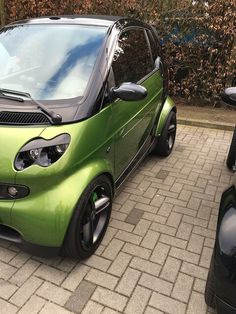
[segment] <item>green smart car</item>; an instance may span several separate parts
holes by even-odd
[[[168,95],[168,79],[155,30],[150,26],[135,19],[105,16],[53,16],[15,22],[2,28],[0,33],[0,238],[16,243],[34,255],[51,256],[60,254],[80,258],[87,258],[97,249],[106,231],[111,213],[113,198],[117,189],[144,157],[151,152],[161,156],[168,156],[171,152],[174,144],[176,132],[176,107]]]

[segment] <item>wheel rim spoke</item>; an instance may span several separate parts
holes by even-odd
[[[104,232],[104,228],[106,224],[109,209],[111,205],[111,200],[105,190],[102,186],[97,186],[91,194],[91,196],[87,204],[87,209],[83,216],[82,232],[82,244],[86,250],[91,250]]]
[[[96,201],[95,201],[94,205],[95,209],[95,215],[99,215],[100,214],[106,210],[110,204],[110,199],[106,196],[104,196],[102,197]]]
[[[88,222],[83,226],[83,237],[85,244],[89,247],[91,247],[93,245],[93,241],[94,227],[93,220],[91,217]]]
[[[175,124],[171,124],[168,129],[168,134],[174,133],[176,129],[176,128]]]

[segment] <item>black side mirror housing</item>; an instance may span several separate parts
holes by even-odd
[[[225,90],[221,97],[222,97],[222,100],[227,103],[227,104],[232,106],[236,106],[236,87],[232,87],[225,89]]]
[[[122,100],[127,101],[136,101],[144,99],[147,95],[148,94],[146,88],[143,87],[143,86],[135,84],[136,83],[123,83],[117,88],[112,88],[111,93],[111,97],[112,99],[119,98]]]

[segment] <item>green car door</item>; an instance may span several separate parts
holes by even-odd
[[[117,100],[112,104],[113,126],[115,132],[115,173],[117,177],[122,173],[134,157],[145,144],[150,144],[151,136],[151,131],[159,104],[160,105],[163,86],[162,78],[159,70],[154,65],[154,56],[150,47],[147,34],[145,29],[140,27],[136,28],[132,27],[121,34],[119,38],[112,66],[114,77],[114,83],[117,88],[123,83],[128,82],[138,83],[147,89],[148,95],[143,100],[135,101],[129,101]]]

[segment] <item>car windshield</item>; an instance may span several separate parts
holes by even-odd
[[[107,31],[107,27],[78,25],[44,25],[23,25],[11,26],[1,30],[0,35],[0,88],[22,91],[29,93],[34,99],[45,100],[66,99],[83,96],[94,66],[97,57]]]

